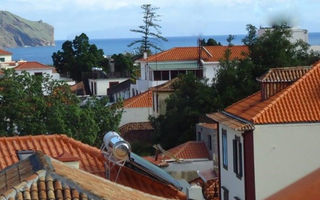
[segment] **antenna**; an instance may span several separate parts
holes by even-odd
[[[200,36],[199,35],[198,42],[198,65],[200,69],[202,66],[201,61],[202,57],[201,53],[202,55],[202,41]]]
[[[111,172],[114,167],[117,166],[119,167],[115,178],[114,182],[116,182],[120,173],[121,169],[129,158],[131,150],[131,148],[130,144],[123,139],[119,134],[113,131],[110,131],[105,134],[103,139],[103,143],[101,147],[101,151],[104,156],[106,159],[105,165],[106,167],[106,176],[110,181],[111,179]]]

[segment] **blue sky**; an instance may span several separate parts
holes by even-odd
[[[142,16],[140,6],[145,3],[150,3],[156,7],[160,7],[159,14],[162,15],[160,24],[164,36],[188,36],[211,35],[238,34],[242,34],[246,33],[245,24],[252,24],[256,26],[265,26],[269,24],[271,18],[278,16],[284,16],[291,19],[294,25],[303,28],[307,29],[311,32],[320,32],[320,1],[318,0],[153,0],[155,1],[147,0],[1,0],[1,10],[6,10],[25,18],[36,21],[41,20],[55,26],[55,39],[71,39],[78,34],[84,32],[91,38],[121,38],[138,37],[140,36],[128,30],[138,26],[141,22]]]

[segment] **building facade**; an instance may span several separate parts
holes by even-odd
[[[146,91],[148,89],[164,83],[177,77],[181,74],[192,73],[201,78],[205,78],[208,80],[208,84],[212,84],[213,78],[214,78],[219,67],[219,61],[224,58],[225,52],[228,49],[230,49],[231,53],[230,59],[241,59],[245,57],[244,53],[248,53],[248,48],[244,46],[234,46],[230,47],[226,46],[204,46],[200,47],[178,47],[170,49],[143,59],[137,61],[140,65],[140,70],[141,74],[140,78],[136,82],[136,84],[131,86],[131,88],[140,92]]]
[[[320,131],[320,108],[318,88],[320,87],[320,63],[316,63],[311,69],[306,67],[278,68],[270,70],[268,73],[259,79],[262,86],[260,91],[227,107],[224,111],[206,115],[211,119],[217,123],[217,128],[219,144],[219,149],[221,197],[222,200],[229,199],[264,199],[270,196],[300,179],[320,167],[320,161],[318,157],[320,150],[319,144],[320,140],[319,129]],[[264,84],[272,84],[273,91]]]

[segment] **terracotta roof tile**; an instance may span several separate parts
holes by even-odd
[[[199,159],[203,158],[210,159],[210,156],[208,151],[204,142],[196,141],[190,141],[183,144],[177,146],[166,151],[172,154],[177,158],[182,159]],[[172,159],[169,157],[165,156],[162,158],[167,159]]]
[[[198,123],[198,125],[203,127],[215,130],[217,129],[217,123]]]
[[[4,50],[0,49],[0,55],[12,55],[12,53]]]
[[[147,156],[143,158],[154,164],[158,166],[166,166],[168,165],[167,161],[175,159],[183,160],[186,159],[210,159],[210,156],[206,146],[204,142],[200,141],[189,141],[185,143],[172,148],[168,150],[166,150],[167,154],[163,153],[159,154],[157,158],[157,160],[155,160],[156,156]]]
[[[70,167],[60,162],[50,158],[40,153],[36,153],[30,157],[0,172],[0,177],[5,176],[10,176],[11,178],[1,182],[6,184],[0,186],[0,195],[6,199],[12,198],[26,200],[45,199],[53,199],[68,200],[72,199],[85,200],[94,198],[95,199],[108,199],[119,200],[126,199],[130,200],[151,199],[163,199],[158,197],[147,194],[137,190],[120,185],[99,177],[78,169]]]
[[[24,70],[36,70],[43,69],[47,70],[45,69],[50,69],[54,70],[54,67],[52,67],[45,65],[42,64],[37,62],[21,62],[16,68],[15,66],[15,70],[23,71]]]
[[[253,130],[254,128],[254,126],[252,124],[245,122],[240,121],[231,117],[226,115],[226,114],[219,112],[215,112],[217,113],[207,114],[207,117],[213,120],[229,127],[237,131]]]
[[[174,83],[175,83],[180,79],[177,77],[164,83],[157,86],[151,88],[152,91],[161,92],[173,92],[174,90]]]
[[[320,85],[320,62],[318,62],[302,77],[291,85],[266,100],[261,100],[261,93],[258,92],[230,106],[225,109],[227,112],[257,124],[285,123],[304,122],[320,122],[320,95],[319,91]]]
[[[194,179],[196,180],[191,181],[191,184],[196,184],[201,186],[202,187],[202,191],[204,196],[206,200],[220,200],[219,195],[219,179],[217,178],[210,180],[206,182],[205,182],[200,178]]]
[[[147,90],[147,91],[133,97],[129,98],[125,100],[124,100],[123,104],[124,108],[131,108],[148,107],[152,107],[152,92],[151,90]]]
[[[133,123],[128,123],[124,125],[119,128],[119,132],[122,134],[125,134],[131,131],[149,130],[154,130],[154,129],[151,123],[149,122],[131,122]]]
[[[106,174],[105,165],[105,159],[100,150],[63,135],[39,135],[37,136],[4,137],[0,138],[0,170],[13,164],[19,161],[16,151],[19,150],[36,150],[44,153],[51,157],[57,157],[64,152],[67,152],[72,155],[80,158],[80,169],[105,178]],[[149,177],[139,173],[127,167],[123,167],[117,181],[117,183],[151,194],[168,198],[184,199],[186,198],[184,194],[171,186],[162,183]],[[114,181],[117,167],[114,167],[111,172],[111,180]]]
[[[151,56],[146,59],[142,59],[142,61],[155,62],[176,61],[183,61],[198,60],[199,56],[199,47],[176,47]],[[201,52],[201,56],[202,60],[209,62],[211,62],[218,61],[224,57],[225,49],[230,48],[232,53],[231,55],[231,59],[235,59],[236,58],[240,59],[244,57],[243,53],[248,53],[248,48],[245,46],[234,46],[230,47],[226,46],[206,46],[202,48]]]
[[[278,82],[293,82],[297,80],[310,70],[310,67],[308,66],[300,66],[296,67],[292,67],[276,68],[272,68],[265,74],[259,78],[257,80],[261,82],[267,82],[271,83]]]
[[[300,200],[304,199],[313,200],[318,200],[320,196],[320,169],[318,169],[285,188],[273,195],[267,198],[267,200]]]

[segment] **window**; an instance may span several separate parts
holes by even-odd
[[[161,80],[161,71],[154,71],[154,81],[157,81]]]
[[[212,149],[212,139],[211,135],[208,135],[208,145],[210,152]]]
[[[233,165],[234,171],[239,179],[240,178],[242,177],[242,145],[240,141],[240,137],[236,136],[235,135],[235,139],[233,141]]]
[[[223,195],[222,193],[223,197],[223,200],[229,200],[229,193],[228,189],[223,186],[221,187],[223,190]]]
[[[162,71],[162,80],[169,80],[169,71]]]
[[[201,132],[198,132],[197,135],[197,140],[200,141],[201,141]]]
[[[5,62],[5,58],[0,58],[0,62]]]
[[[238,197],[234,197],[235,200],[242,200]]]
[[[228,151],[227,147],[228,149],[227,144],[227,133],[225,129],[222,129],[222,151],[223,167],[226,169],[228,169]]]
[[[42,76],[42,72],[35,72],[34,75],[37,76]]]
[[[98,83],[94,82],[94,95],[97,95],[97,84]]]
[[[156,94],[156,111],[158,114],[159,110],[159,96],[160,95]]]
[[[91,83],[91,91],[93,95],[94,93],[94,86],[92,81]]]
[[[171,71],[171,79],[173,79],[178,76],[178,71]]]

